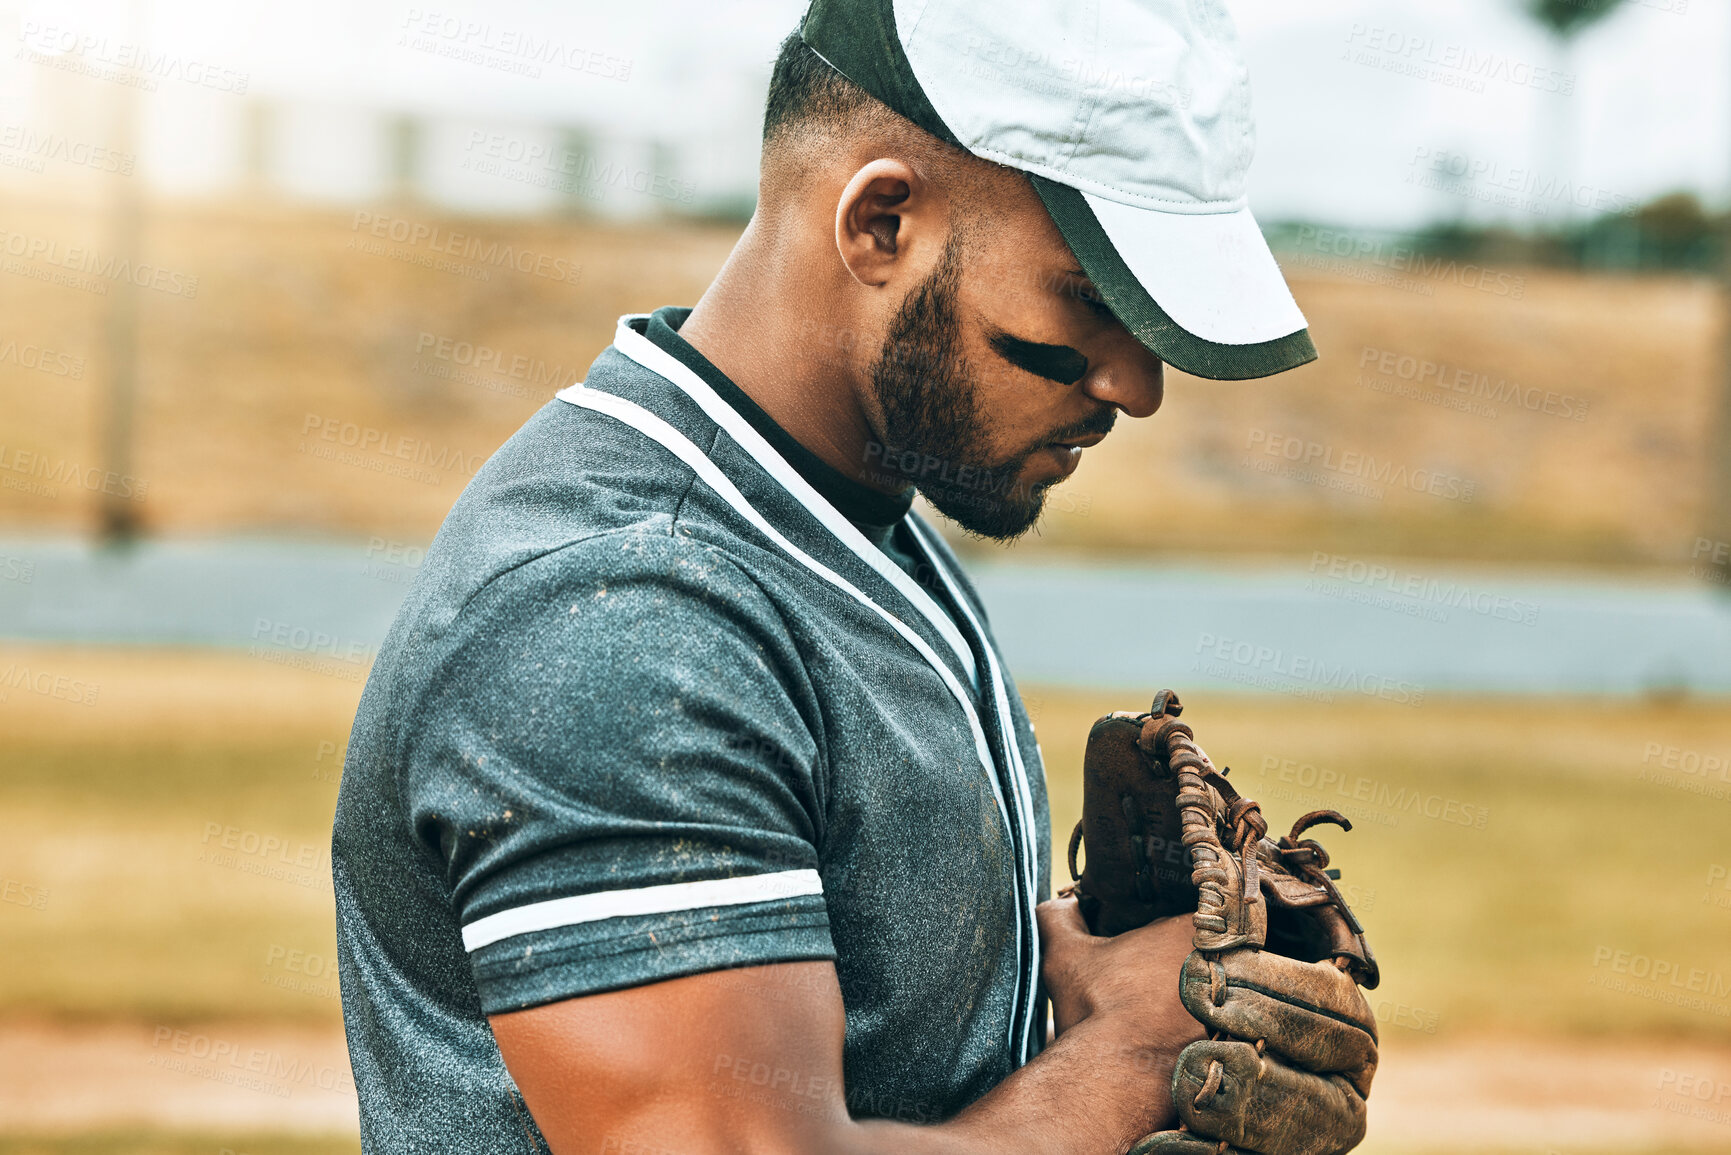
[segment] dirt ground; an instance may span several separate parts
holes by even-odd
[[[1731,1103],[1700,1101],[1693,1089],[1731,1087],[1731,1049],[1656,1041],[1618,1044],[1484,1037],[1424,1045],[1389,1039],[1373,1091],[1366,1155],[1414,1155],[1421,1152],[1499,1151],[1545,1153],[1683,1151],[1722,1152],[1731,1147]],[[124,1129],[349,1136],[357,1132],[356,1106],[341,1034],[327,1031],[212,1023],[169,1033],[169,1027],[0,1025],[0,1115],[9,1131],[41,1135]],[[220,1059],[197,1058],[225,1047]]]

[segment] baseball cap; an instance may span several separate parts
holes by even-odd
[[[1247,204],[1244,183],[1255,146],[1250,87],[1235,27],[1220,0],[1088,0],[1000,3],[984,0],[813,0],[799,29],[803,41],[836,70],[927,132],[980,157],[1026,172],[1073,254],[1114,313],[1151,352],[1184,372],[1211,379],[1244,379],[1272,375],[1316,359],[1306,323]]]

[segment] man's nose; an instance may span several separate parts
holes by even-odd
[[[1156,412],[1163,400],[1164,384],[1164,363],[1140,348],[1143,357],[1125,359],[1115,358],[1090,367],[1081,383],[1085,393],[1099,402],[1116,407],[1131,418],[1145,418]]]

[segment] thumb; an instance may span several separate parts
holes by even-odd
[[[1035,908],[1036,921],[1042,941],[1042,948],[1048,952],[1061,948],[1061,944],[1093,938],[1081,914],[1077,899],[1071,895],[1046,901]]]

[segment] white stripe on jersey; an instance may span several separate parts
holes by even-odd
[[[462,927],[464,948],[471,952],[503,939],[527,933],[613,918],[749,904],[824,893],[817,870],[800,869],[770,873],[590,893],[537,902],[487,915]]]

